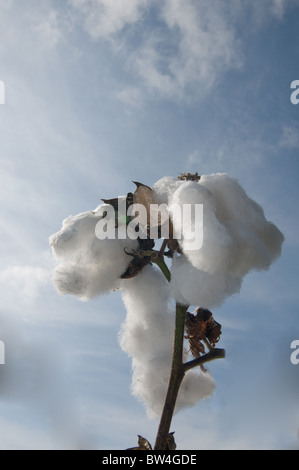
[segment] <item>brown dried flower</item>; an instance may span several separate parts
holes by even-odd
[[[215,347],[216,343],[219,341],[221,333],[221,325],[214,320],[212,313],[207,309],[197,307],[195,315],[187,311],[185,323],[186,329],[186,334],[185,338],[188,339],[191,353],[195,359],[206,353],[205,347],[210,350]]]
[[[200,180],[201,176],[196,172],[193,174],[189,173],[183,173],[178,176],[178,179],[185,181],[194,181],[198,182]]]

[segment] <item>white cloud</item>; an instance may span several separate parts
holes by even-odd
[[[55,47],[60,40],[62,35],[61,30],[58,25],[58,20],[57,15],[57,11],[51,10],[45,19],[35,26],[36,30],[40,33],[42,38],[48,43],[49,47]]]
[[[63,10],[58,10],[50,6],[44,5],[40,10],[36,9],[31,15],[30,20],[33,30],[38,33],[42,46],[48,49],[52,49],[59,45],[74,28],[74,19],[71,11],[64,12]]]
[[[116,98],[129,107],[136,101],[137,89],[135,83],[148,94],[177,101],[199,98],[212,89],[229,70],[242,67],[244,60],[242,37],[238,35],[235,27],[244,21],[249,22],[255,27],[255,23],[262,24],[270,17],[282,18],[287,7],[296,0],[269,0],[263,4],[252,4],[244,0],[228,0],[225,4],[220,0],[207,2],[202,0],[166,0],[162,2],[143,0],[129,0],[125,2],[120,0],[70,0],[70,4],[89,35],[95,40],[108,40],[113,45],[113,49],[122,59],[125,67],[129,73],[135,72],[135,77],[128,87],[120,86],[120,91],[115,93]],[[56,20],[52,16],[52,22]]]
[[[120,101],[129,109],[133,110],[139,108],[143,103],[143,96],[141,90],[137,87],[132,87],[128,86],[119,91],[115,92],[115,97]]]
[[[176,0],[168,0],[165,4],[162,15],[169,29],[178,28],[180,38],[178,50],[179,52],[177,56],[170,65],[170,69],[176,78],[177,83],[183,87],[194,81],[201,83],[207,87],[211,87],[215,82],[217,75],[220,70],[224,71],[231,67],[239,66],[241,63],[233,26],[226,17],[221,6],[221,2],[199,2]]]
[[[271,0],[272,4],[271,9],[272,13],[276,18],[281,19],[283,18],[285,11],[286,7],[290,4],[290,0]]]
[[[0,311],[0,326],[1,338],[5,345],[6,364],[0,367],[0,408],[1,414],[0,421],[6,431],[6,436],[0,435],[2,449],[17,448],[34,448],[51,447],[75,449],[85,445],[85,441],[79,425],[79,420],[73,392],[66,377],[66,351],[64,345],[59,343],[54,335],[49,337],[47,327],[38,338],[29,334],[25,323],[20,317],[13,314],[8,315]],[[25,421],[30,422],[28,433],[23,427]],[[39,436],[34,442],[35,430],[39,429]],[[18,410],[14,422],[14,414],[16,409]],[[5,421],[6,415],[9,415],[9,420]],[[19,415],[23,416],[23,422]]]
[[[36,266],[21,266],[15,265],[13,266],[9,266],[0,272],[0,286],[2,287],[5,294],[9,293],[16,301],[17,297],[23,301],[34,301],[38,295],[40,287],[49,283],[50,281],[51,272],[44,268]]]
[[[205,2],[195,2],[191,0],[168,0],[162,3],[131,0],[127,2],[102,0],[72,0],[71,4],[83,17],[84,27],[93,39],[108,39],[112,41],[115,48],[122,53],[128,69],[135,70],[143,86],[150,92],[158,93],[164,97],[173,99],[182,98],[187,94],[189,88],[196,89],[197,95],[212,87],[220,74],[231,68],[239,67],[242,63],[239,47],[232,24],[221,4],[218,0],[212,4]],[[150,7],[155,17],[155,21],[150,29],[146,12]],[[138,25],[138,40],[131,44],[134,25]],[[120,35],[127,26],[131,26],[130,34]],[[124,91],[119,96],[123,101],[126,96]]]
[[[76,18],[93,40],[108,40],[113,46],[113,51],[122,57],[123,62],[129,73],[135,73],[134,82],[149,94],[155,94],[174,101],[201,97],[221,80],[226,72],[232,69],[240,68],[243,64],[242,38],[238,37],[236,29],[239,20],[248,17],[251,23],[256,22],[263,23],[270,13],[278,19],[282,18],[288,6],[298,0],[269,0],[264,4],[250,5],[244,0],[228,0],[225,4],[220,0],[211,2],[188,0],[166,0],[162,2],[143,0],[70,0],[66,10],[47,6],[31,15],[30,24],[38,33],[42,44],[48,48],[53,48],[63,41],[69,32],[74,31]],[[121,85],[114,96],[129,107],[136,102],[140,104],[140,92],[131,82],[127,89]]]
[[[84,15],[84,27],[93,38],[105,38],[107,39],[112,35],[121,31],[126,25],[130,25],[136,23],[140,18],[145,7],[149,4],[149,0],[126,0],[125,2],[122,0],[71,0],[71,4],[80,12]]]
[[[291,125],[283,125],[281,138],[280,138],[279,142],[279,146],[283,148],[294,149],[298,149],[299,147],[299,126],[294,124],[289,124]]]
[[[212,88],[222,74],[231,68],[241,67],[242,60],[238,42],[236,39],[233,25],[227,20],[219,2],[211,3],[176,0],[168,0],[163,3],[159,13],[159,19],[163,26],[158,26],[145,38],[143,43],[131,54],[130,60],[149,91],[160,94],[164,97],[177,100],[187,98],[192,90],[192,96],[200,96]]]
[[[52,449],[51,442],[49,442],[48,436],[46,432],[42,432],[40,428],[29,427],[23,423],[15,422],[10,418],[6,419],[2,417],[0,419],[0,428],[1,450],[25,450],[29,449],[40,450]]]
[[[14,0],[7,0],[6,2],[2,2],[0,5],[0,9],[2,10],[6,10],[10,9],[13,5]]]

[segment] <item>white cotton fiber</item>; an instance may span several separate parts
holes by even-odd
[[[175,190],[181,186],[183,182],[177,178],[173,177],[163,177],[154,184],[152,188],[155,194],[155,199],[158,203],[162,203],[169,204],[171,198]]]
[[[158,181],[153,187],[160,201],[166,203],[170,207],[174,204],[178,206],[183,210],[184,205],[190,205],[201,204],[203,208],[203,218],[196,218],[193,211],[189,232],[202,233],[202,245],[199,249],[190,248],[190,243],[187,239],[188,232],[182,218],[173,217],[173,225],[176,231],[181,228],[182,235],[178,240],[184,256],[174,258],[171,272],[172,276],[171,287],[176,300],[187,304],[198,305],[209,308],[220,305],[227,297],[239,291],[244,277],[250,270],[268,269],[271,264],[281,253],[281,248],[284,238],[282,234],[274,224],[266,220],[263,210],[257,203],[247,196],[244,190],[236,180],[224,174],[202,175],[199,182],[191,181],[183,181],[172,178],[165,177]]]
[[[175,319],[174,308],[170,306],[169,291],[169,286],[161,272],[148,265],[137,277],[122,281],[121,287],[123,299],[127,312],[127,316],[120,334],[120,344],[123,350],[132,357],[133,376],[132,381],[132,393],[145,404],[148,416],[153,419],[159,417],[162,411],[166,395],[171,365]],[[214,383],[209,374],[191,371],[186,374],[177,401],[176,410],[193,405],[200,399],[209,396],[213,391]]]
[[[229,269],[239,275],[243,276],[252,269],[267,269],[271,264],[281,253],[281,248],[284,238],[282,234],[274,224],[266,220],[263,210],[260,205],[247,196],[247,195],[236,179],[231,178],[224,174],[203,175],[199,183],[210,191],[213,195],[216,207],[216,217],[227,229],[234,241],[235,247],[231,254],[230,264]]]
[[[174,255],[171,271],[171,291],[175,299],[180,303],[184,305],[193,305],[200,306],[204,308],[210,308],[218,306],[222,304],[226,297],[239,293],[243,279],[228,272],[220,271],[209,272],[195,268],[190,262],[186,256],[182,255]]]
[[[216,208],[213,196],[208,190],[196,182],[188,181],[184,181],[174,192],[170,200],[170,206],[173,204],[180,206],[182,214],[187,204],[193,208],[196,203],[202,205],[203,213],[203,218],[195,217],[193,210],[191,212],[191,225],[189,230],[185,223],[185,226],[183,217],[177,222],[174,217],[173,222],[174,228],[182,233],[182,237],[180,241],[180,245],[184,253],[193,264],[201,269],[211,273],[215,272],[220,269],[226,269],[228,265],[230,252],[234,247],[234,242],[227,229],[216,217]],[[195,233],[202,233],[202,243],[198,248],[190,246],[190,240],[187,239],[188,232]]]
[[[200,400],[208,398],[212,395],[215,387],[215,383],[212,377],[209,372],[201,373],[198,367],[192,370],[187,372],[184,378],[180,388],[177,402],[176,407],[176,412],[186,407],[192,407]]]
[[[63,221],[61,230],[50,237],[50,243],[54,255],[58,260],[61,259],[76,257],[79,250],[83,249],[83,246],[87,247],[91,243],[93,242],[95,233],[95,226],[99,219],[95,217],[94,213],[90,211],[82,213],[75,216],[70,216]]]
[[[50,243],[54,255],[60,263],[56,268],[53,277],[53,281],[56,288],[60,294],[69,294],[77,296],[82,300],[86,300],[92,297],[114,289],[118,286],[120,276],[123,274],[132,258],[127,255],[124,250],[130,251],[137,248],[138,244],[137,240],[121,239],[120,238],[99,240],[96,236],[95,232],[96,224],[102,218],[96,213],[90,211],[79,214],[75,216],[71,216],[64,220],[60,231],[50,237]]]
[[[132,393],[145,404],[149,417],[157,417],[161,411],[165,397],[170,370],[175,318],[169,304],[169,287],[163,275],[151,266],[147,266],[134,278],[122,281],[121,289],[123,299],[127,312],[127,316],[122,328],[120,336],[120,344],[123,350],[132,357],[133,376],[132,381]]]

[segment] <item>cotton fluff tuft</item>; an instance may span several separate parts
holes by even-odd
[[[151,266],[147,266],[134,279],[123,280],[121,288],[123,300],[127,311],[127,317],[122,327],[119,340],[122,348],[132,359],[133,376],[132,381],[132,394],[145,404],[149,418],[158,418],[162,410],[166,394],[171,366],[175,317],[174,308],[170,305],[169,286],[162,274]],[[176,411],[187,406],[193,406],[198,400],[210,396],[214,388],[214,381],[208,373],[204,374],[198,371],[189,371],[184,378],[177,400]]]
[[[54,271],[53,282],[57,290],[61,294],[71,294],[76,296],[83,300],[87,300],[95,296],[112,290],[118,287],[120,277],[126,269],[131,259],[124,250],[130,251],[137,248],[138,244],[137,240],[121,239],[117,239],[117,231],[115,239],[107,239],[99,240],[96,236],[95,231],[97,222],[101,219],[100,211],[88,211],[77,215],[66,218],[63,222],[61,230],[55,234],[51,236],[49,241],[54,255],[59,262],[60,262]]]
[[[268,269],[271,264],[280,254],[284,237],[275,225],[266,220],[263,210],[257,203],[248,197],[244,190],[235,179],[229,177],[225,174],[203,175],[199,182],[189,181],[181,181],[174,178],[164,177],[153,186],[158,201],[171,205],[176,204],[182,208],[184,204],[203,204],[203,220],[195,219],[193,214],[191,229],[195,232],[202,231],[203,235],[203,243],[200,249],[188,249],[188,244],[183,235],[179,242],[183,252],[183,256],[174,258],[171,271],[172,277],[171,285],[173,293],[177,301],[184,303],[210,308],[220,305],[229,295],[239,292],[244,276],[253,269],[259,270]],[[173,224],[175,229],[182,228],[182,222],[174,217]]]
[[[200,184],[212,194],[215,201],[216,209],[216,216],[220,222],[226,227],[234,242],[235,248],[229,252],[230,262],[229,269],[242,277],[252,269],[268,269],[274,260],[280,256],[282,244],[284,240],[284,236],[273,223],[269,222],[265,217],[262,207],[249,197],[236,179],[231,178],[224,174],[214,174],[201,177]]]
[[[171,289],[174,296],[178,302],[184,305],[197,305],[209,308],[220,306],[227,297],[240,292],[242,282],[241,278],[230,273],[222,271],[209,272],[195,268],[190,262],[187,257],[183,255],[179,256],[175,255],[173,261],[171,272]]]

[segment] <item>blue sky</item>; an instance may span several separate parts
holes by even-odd
[[[227,358],[209,366],[216,383],[213,397],[175,415],[172,426],[180,449],[290,448],[298,444],[299,414],[298,403],[299,367],[290,363],[290,343],[299,337],[298,306],[298,244],[299,106],[290,102],[292,80],[299,80],[298,22],[299,2],[295,0],[209,0],[114,0],[26,1],[10,0],[0,4],[0,79],[5,85],[5,104],[0,105],[1,236],[0,277],[0,338],[6,347],[6,366],[0,366],[0,440],[2,449],[71,448],[123,449],[135,445],[138,433],[154,442],[158,422],[147,420],[144,408],[130,395],[131,363],[118,345],[118,334],[126,313],[118,292],[83,303],[75,298],[59,296],[51,284],[51,277],[55,264],[48,243],[49,236],[59,230],[64,217],[97,207],[101,199],[125,194],[133,189],[132,180],[151,185],[163,176],[175,176],[184,171],[207,173],[224,172],[238,179],[249,195],[263,206],[267,218],[275,223],[285,235],[282,256],[268,272],[252,273],[245,278],[241,292],[214,311],[214,316],[223,326],[220,345],[226,349]]]

